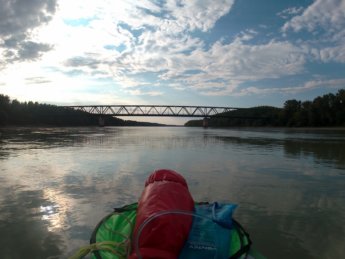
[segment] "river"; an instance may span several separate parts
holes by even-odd
[[[180,172],[187,180],[191,194],[196,201],[219,201],[239,204],[234,216],[250,234],[255,248],[269,258],[345,258],[345,130],[267,129],[212,129],[173,127],[91,127],[87,128],[6,128],[0,130],[0,232],[1,258],[9,259],[24,258],[65,258],[73,253],[81,246],[87,244],[92,231],[100,219],[116,207],[137,201],[143,189],[146,177],[155,169],[168,168]]]

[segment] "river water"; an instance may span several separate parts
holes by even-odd
[[[210,129],[175,127],[107,127],[103,128],[91,127],[87,128],[7,128],[1,130],[0,153],[0,257],[5,259],[28,258],[66,258],[81,246],[86,245],[93,229],[100,219],[116,207],[137,201],[143,189],[146,177],[156,168],[168,168],[178,171],[186,178],[194,200],[231,202],[239,205],[234,216],[249,232],[256,248],[269,258],[345,258],[345,130],[243,129]]]

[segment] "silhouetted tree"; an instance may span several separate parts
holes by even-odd
[[[231,118],[210,118],[209,126],[219,127],[240,126],[277,126],[300,127],[338,126],[345,126],[345,89],[341,89],[335,94],[331,93],[317,97],[312,101],[306,101],[302,102],[294,99],[285,101],[283,108],[279,108],[264,106],[245,109],[241,109],[227,113]],[[185,126],[202,126],[202,120],[194,120],[186,123]]]
[[[2,95],[0,93],[0,126],[6,125],[8,119],[8,115],[10,103],[10,98],[8,96]]]
[[[9,97],[4,95],[0,95],[0,125],[3,126],[7,124],[12,125],[25,126],[23,125],[64,126],[83,126],[98,125],[99,121],[99,116],[90,114],[86,112],[78,111],[71,108],[67,108],[59,107],[54,105],[40,104],[36,102],[35,103],[31,101],[22,103],[17,100],[13,100],[11,101]],[[161,124],[130,121],[126,121],[110,116],[105,117],[105,125],[114,126],[144,126],[161,125]]]

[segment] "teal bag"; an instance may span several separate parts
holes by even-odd
[[[205,259],[224,259],[229,257],[230,245],[230,231],[232,227],[232,215],[237,205],[231,204],[220,204],[216,202],[212,204],[203,204],[195,206],[195,213],[192,226],[187,240],[179,256],[180,259],[194,258]]]

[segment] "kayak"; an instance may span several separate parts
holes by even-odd
[[[233,218],[233,213],[237,206],[236,204],[212,202],[195,202],[190,194],[186,180],[177,172],[167,169],[161,169],[153,172],[146,180],[144,189],[138,202],[115,209],[98,223],[93,232],[90,239],[90,245],[81,249],[72,259],[81,258],[90,253],[92,259],[178,259],[187,259],[191,258],[206,259],[210,258],[219,259],[227,258],[234,259],[265,259],[262,255],[253,248],[251,239],[240,223]]]

